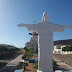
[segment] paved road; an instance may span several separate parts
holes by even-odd
[[[23,55],[24,54],[20,55],[9,63],[4,67],[0,70],[0,72],[15,72],[13,71],[17,69],[16,68],[17,64],[23,59],[21,58]]]

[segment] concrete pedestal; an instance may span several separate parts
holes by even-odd
[[[53,72],[53,62],[52,64],[53,60],[52,62],[53,58],[53,34],[51,32],[50,34],[48,33],[42,34],[44,33],[40,34],[39,33],[38,42],[38,71],[36,72]]]

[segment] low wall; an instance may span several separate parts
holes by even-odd
[[[72,54],[72,51],[62,51],[61,55],[62,54]]]

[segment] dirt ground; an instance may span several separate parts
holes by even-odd
[[[26,67],[25,72],[36,72],[36,69],[32,67],[35,65],[33,63],[29,63],[28,61],[28,66]]]
[[[4,65],[5,67],[7,63],[8,65],[8,63],[19,55],[21,54],[12,54],[10,55],[5,55],[0,58],[0,69],[4,67]]]
[[[57,54],[53,55],[55,58],[57,58],[67,64],[72,67],[72,55],[60,55]],[[32,63],[28,63],[28,68],[27,66],[25,72],[36,72],[36,69],[32,67],[35,65]]]
[[[72,67],[72,55],[62,55],[54,54],[54,57],[57,58],[63,62],[67,64],[71,67]]]

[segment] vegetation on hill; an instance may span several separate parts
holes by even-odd
[[[54,41],[54,45],[72,45],[72,39],[68,39],[66,40],[62,40]]]
[[[20,50],[20,49],[14,46],[2,44],[0,46],[0,58],[2,55],[15,53],[15,52]]]

